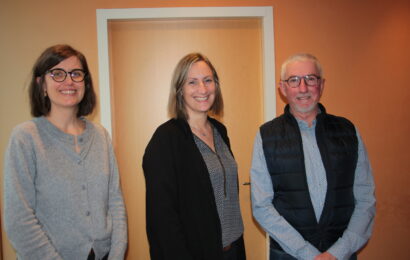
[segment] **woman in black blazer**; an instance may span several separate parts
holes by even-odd
[[[222,113],[223,103],[218,76],[211,62],[204,56],[198,53],[191,53],[182,58],[175,69],[171,85],[169,104],[169,111],[173,118],[158,127],[146,148],[143,160],[143,166],[146,183],[146,208],[147,234],[150,246],[151,259],[156,260],[168,259],[173,260],[197,259],[210,260],[246,260],[243,239],[243,224],[239,204],[237,166],[232,154],[226,128],[218,121],[208,116],[208,112],[217,115]]]

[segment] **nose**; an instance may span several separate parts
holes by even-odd
[[[198,91],[201,93],[205,93],[207,90],[207,88],[205,84],[203,83],[205,82],[200,81],[198,85]]]
[[[67,75],[64,81],[62,82],[66,82],[65,83],[70,85],[74,83],[74,81],[72,79],[70,74],[67,74]]]
[[[305,79],[301,79],[301,81],[299,87],[299,92],[300,92],[304,93],[308,91],[308,87],[305,82]]]

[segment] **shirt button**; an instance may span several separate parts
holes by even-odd
[[[86,211],[86,216],[90,216],[90,212],[88,211]]]
[[[79,138],[79,142],[83,142],[83,138]]]
[[[86,186],[84,185],[82,185],[82,190],[85,190],[86,188]]]

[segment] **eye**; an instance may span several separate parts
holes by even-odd
[[[65,73],[64,71],[60,70],[55,70],[51,71],[51,72],[54,77],[64,77]]]
[[[80,77],[84,76],[85,73],[83,71],[79,70],[75,70],[71,72],[71,76],[74,77]]]
[[[306,83],[311,86],[317,85],[318,83],[318,77],[314,75],[307,75],[306,78]]]
[[[195,79],[190,79],[185,83],[190,86],[195,86],[197,84],[197,80]]]
[[[313,75],[310,75],[306,76],[307,80],[311,81],[315,81],[317,78],[317,77]]]
[[[293,77],[291,77],[288,79],[288,83],[292,84],[290,83],[295,83],[299,82],[299,77],[295,76]]]

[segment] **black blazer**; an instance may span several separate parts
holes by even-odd
[[[196,145],[190,128],[185,120],[177,119],[171,119],[158,127],[146,148],[143,160],[143,167],[146,183],[146,227],[150,248],[151,260],[179,260],[192,259],[217,260],[223,258],[221,227],[209,174],[205,163]],[[226,129],[221,123],[212,118],[208,118],[221,135],[226,144],[230,147]]]

